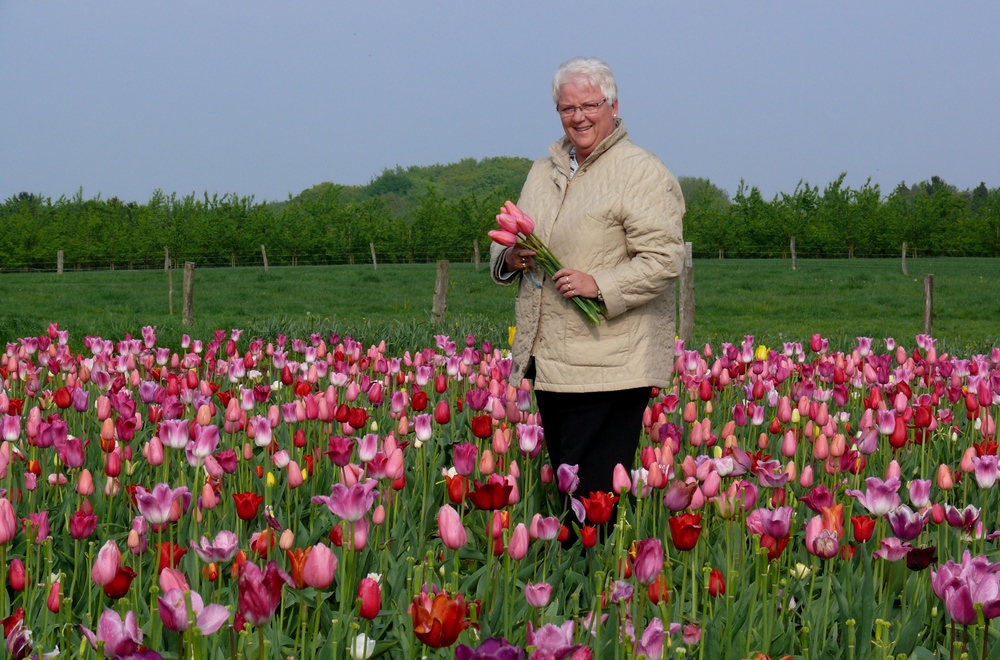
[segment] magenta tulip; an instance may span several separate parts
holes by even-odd
[[[288,574],[278,568],[277,563],[273,560],[268,563],[263,571],[255,564],[249,561],[244,563],[240,571],[238,585],[238,603],[239,611],[247,622],[257,626],[270,621],[281,601],[281,591],[284,584],[294,588],[294,582]]]

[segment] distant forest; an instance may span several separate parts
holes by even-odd
[[[442,258],[465,261],[473,259],[475,241],[484,260],[488,251],[486,232],[494,226],[494,217],[503,200],[516,199],[532,162],[525,158],[497,157],[440,165],[387,169],[363,187],[323,183],[276,203],[233,194],[180,196],[156,191],[147,203],[125,202],[114,197],[85,199],[82,194],[54,199],[25,191],[4,201],[0,209],[0,270],[54,270],[57,251],[63,250],[65,269],[161,268],[166,247],[175,265],[191,260],[201,267],[261,264],[263,244],[270,265],[357,263],[370,261],[372,245],[380,262],[426,262]],[[684,219],[685,239],[692,242],[695,256],[718,258],[787,257],[792,236],[800,257],[868,257],[898,255],[904,241],[913,256],[1000,256],[1000,188],[988,189],[985,184],[963,191],[937,177],[910,185],[901,183],[887,195],[870,181],[857,190],[845,185],[845,174],[821,189],[803,181],[792,191],[765,200],[757,188],[741,184],[733,196],[704,178],[680,177],[688,209]]]

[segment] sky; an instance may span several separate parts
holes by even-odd
[[[621,114],[634,142],[658,155],[676,175],[704,177],[733,194],[743,180],[770,198],[804,181],[821,189],[846,171],[848,184],[858,188],[870,178],[886,195],[901,181],[912,183],[938,176],[961,189],[1000,186],[1000,2],[937,2],[573,2],[437,0],[433,2],[106,1],[102,2],[0,1],[0,201],[24,191],[51,197],[82,195],[146,203],[157,188],[166,192],[252,195],[258,200],[279,201],[321,182],[365,185],[385,169],[500,156],[542,157],[563,132],[551,96],[551,77],[560,63],[578,54],[606,59],[617,76]]]

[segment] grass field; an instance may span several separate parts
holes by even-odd
[[[800,260],[798,271],[792,271],[788,260],[695,260],[696,303],[695,343],[738,342],[748,333],[770,346],[785,341],[806,341],[814,331],[829,337],[834,347],[849,348],[857,336],[895,337],[908,346],[922,329],[923,273],[935,274],[935,315],[933,335],[939,339],[939,349],[969,353],[1000,344],[1000,262],[994,259],[909,259],[909,276],[902,275],[898,260]],[[249,335],[272,337],[282,332],[296,337],[313,332],[348,334],[364,342],[384,340],[400,349],[426,346],[436,332],[458,336],[470,333],[505,346],[508,326],[513,323],[513,289],[493,286],[485,266],[478,272],[469,264],[452,263],[447,322],[432,324],[430,310],[436,270],[433,264],[411,265],[343,266],[271,268],[197,269],[194,290],[194,327],[186,331],[194,337],[208,337],[214,329],[244,328]],[[128,333],[137,336],[143,325],[157,325],[161,345],[180,343],[183,271],[173,271],[173,315],[169,315],[167,277],[163,271],[120,271],[0,274],[0,342],[43,332],[51,321],[70,331],[75,346],[88,334],[118,339]]]

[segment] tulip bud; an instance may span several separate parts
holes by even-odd
[[[938,488],[942,490],[950,490],[954,487],[954,483],[951,470],[947,465],[943,463],[939,465],[937,473],[937,479],[936,479]]]
[[[279,541],[279,548],[282,550],[287,551],[293,548],[295,536],[291,530],[287,529],[281,533]]]

